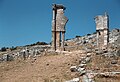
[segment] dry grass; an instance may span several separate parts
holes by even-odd
[[[48,80],[50,81],[55,80],[61,81],[62,79],[62,81],[71,79],[71,78],[75,77],[75,74],[70,72],[69,68],[70,68],[71,65],[75,65],[77,64],[79,59],[82,56],[75,54],[71,55],[48,55],[40,57],[39,56],[36,60],[32,59],[28,59],[24,61],[16,61],[0,63],[0,82],[44,82]]]
[[[95,82],[120,82],[120,75],[116,75],[114,76],[108,77],[96,76],[95,78]]]
[[[95,55],[95,53],[92,57],[92,61],[89,63],[88,63],[86,68],[91,70],[95,70],[94,71],[99,73],[110,72],[120,72],[120,57],[113,57],[109,58],[111,57],[106,57],[98,55]],[[100,76],[96,76],[95,79],[96,82],[120,82],[120,75],[116,75],[108,77]],[[111,64],[111,61],[114,61],[112,60],[117,61],[117,64]]]

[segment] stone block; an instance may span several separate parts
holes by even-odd
[[[70,68],[71,72],[76,72],[77,70],[77,66],[71,66]]]
[[[79,82],[80,80],[80,78],[73,78],[72,80],[66,81],[64,82]]]

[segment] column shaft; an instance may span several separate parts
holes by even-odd
[[[65,36],[65,32],[62,32],[62,41],[61,46],[62,50],[64,50],[64,46]]]
[[[56,39],[55,32],[52,32],[52,49],[55,50],[56,50]]]
[[[60,47],[60,32],[56,32],[56,48],[59,49]]]
[[[99,32],[97,30],[96,42],[97,40],[97,47],[99,47]]]

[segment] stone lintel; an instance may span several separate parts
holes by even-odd
[[[65,10],[66,8],[61,4],[54,4],[52,5],[53,9],[54,10],[61,9]]]

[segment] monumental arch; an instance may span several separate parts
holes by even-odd
[[[64,45],[65,37],[65,33],[66,31],[65,26],[68,20],[68,18],[64,16],[64,10],[66,9],[63,5],[59,4],[53,4],[52,7],[53,12],[52,25],[52,49],[55,50],[64,50]]]
[[[108,46],[109,38],[109,17],[105,11],[105,14],[103,15],[99,15],[95,17],[96,28],[97,36],[97,47],[101,49],[106,48]]]

